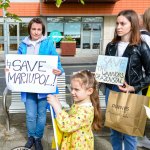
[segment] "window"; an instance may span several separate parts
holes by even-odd
[[[64,36],[72,36],[76,41],[76,47],[79,48],[80,48],[80,40],[81,36],[80,38],[81,28],[81,23],[65,23],[64,28]]]
[[[82,22],[93,22],[91,23],[98,22],[103,22],[103,17],[83,17],[82,20]]]
[[[52,31],[57,30],[63,35],[63,23],[59,23],[55,22],[57,23],[48,23],[47,28],[47,35],[49,36]],[[60,42],[56,43],[56,48],[59,48],[60,46]]]

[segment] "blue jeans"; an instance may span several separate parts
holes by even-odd
[[[35,138],[42,138],[43,136],[45,126],[46,122],[46,110],[47,102],[46,98],[40,99],[37,98],[37,94],[35,93],[27,93],[27,96],[25,104],[26,112],[26,121],[28,133],[28,137],[33,136]]]
[[[124,150],[137,150],[137,138],[135,136],[131,136],[117,131],[112,129],[110,129],[111,131],[111,141],[113,149],[114,150],[123,150],[122,145],[123,143],[124,145]],[[105,94],[106,98],[105,96],[106,103],[107,105],[110,90],[107,88],[106,87]],[[115,91],[119,92],[119,90],[117,86],[113,86],[112,90]]]
[[[131,136],[117,131],[112,129],[110,129],[111,131],[111,141],[113,149],[114,150],[123,150],[122,145],[123,143],[124,145],[124,150],[137,150],[137,138],[135,136]]]

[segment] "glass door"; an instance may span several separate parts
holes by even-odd
[[[82,36],[82,49],[91,49],[91,38],[92,24],[90,23],[83,23]]]
[[[18,49],[19,43],[19,24],[17,23],[9,23],[8,26],[9,33],[8,44],[9,48],[9,52],[16,51]]]
[[[101,31],[101,24],[99,23],[83,23],[82,34],[82,49],[100,49],[100,45]]]
[[[92,25],[91,38],[91,45],[92,47],[90,48],[95,49],[100,49],[100,45],[101,33],[101,27],[100,23],[93,23]]]

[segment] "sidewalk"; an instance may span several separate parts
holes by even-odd
[[[61,57],[61,61],[62,65],[96,65],[98,56],[94,56],[88,57],[90,56],[79,57],[75,56],[77,57],[71,57],[73,56],[69,57]]]
[[[5,118],[1,116],[0,117],[0,150],[14,150],[12,149],[16,147],[23,146],[26,142],[27,138],[26,127],[25,118],[25,114],[14,114],[10,116],[11,118],[11,130],[9,131],[10,132],[6,131],[4,120]],[[110,143],[110,131],[108,128],[104,127],[103,127],[101,132],[95,134],[94,139],[94,146],[95,146],[94,150],[112,150],[112,147]],[[48,113],[47,117],[47,121],[44,134],[42,141],[42,142],[44,149],[45,150],[52,150],[51,147],[51,142],[53,135],[52,122],[51,124],[50,114]],[[147,127],[146,129],[146,133],[149,135],[150,135],[149,129]],[[139,148],[136,150],[148,150],[144,148],[143,148]],[[34,150],[34,148],[30,149],[33,150]],[[20,150],[22,149],[18,149],[16,150]]]
[[[97,60],[99,54],[98,54],[97,50],[85,50],[77,49],[76,51],[76,55],[74,56],[61,56],[60,55],[62,64],[68,65],[69,64],[78,64],[76,65],[83,64],[96,64]],[[0,56],[0,62],[4,62],[4,55],[1,51]],[[58,53],[60,53],[59,51],[58,49]],[[15,52],[14,54],[16,54]]]
[[[16,114],[18,115],[13,114],[11,117],[11,121],[12,121],[11,125],[11,129],[8,133],[6,130],[4,126],[4,124],[0,124],[0,150],[10,150],[13,148],[21,146],[25,146],[24,145],[26,142],[27,138],[26,131],[25,114]],[[95,144],[95,150],[112,150],[111,143],[110,145],[109,138],[109,129],[107,128],[103,128],[101,132],[98,134],[96,134],[95,139],[94,146]],[[53,135],[52,125],[50,117],[50,114],[48,114],[47,117],[47,123],[45,129],[44,138],[43,136],[42,142],[44,149],[45,150],[51,150],[51,142]],[[34,148],[31,149],[34,150]],[[19,148],[18,150],[20,150]]]

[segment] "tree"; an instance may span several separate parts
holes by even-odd
[[[10,0],[0,0],[0,8],[3,9],[3,17],[11,17],[9,18],[14,19],[20,21],[22,20],[15,14],[8,12],[7,10],[10,6]],[[4,15],[4,13],[5,13],[5,14]]]
[[[62,0],[56,0],[56,7],[57,5],[58,9],[65,0],[64,1]],[[84,5],[84,0],[77,0],[81,2],[80,3]],[[66,0],[66,1],[67,1],[68,0]]]

